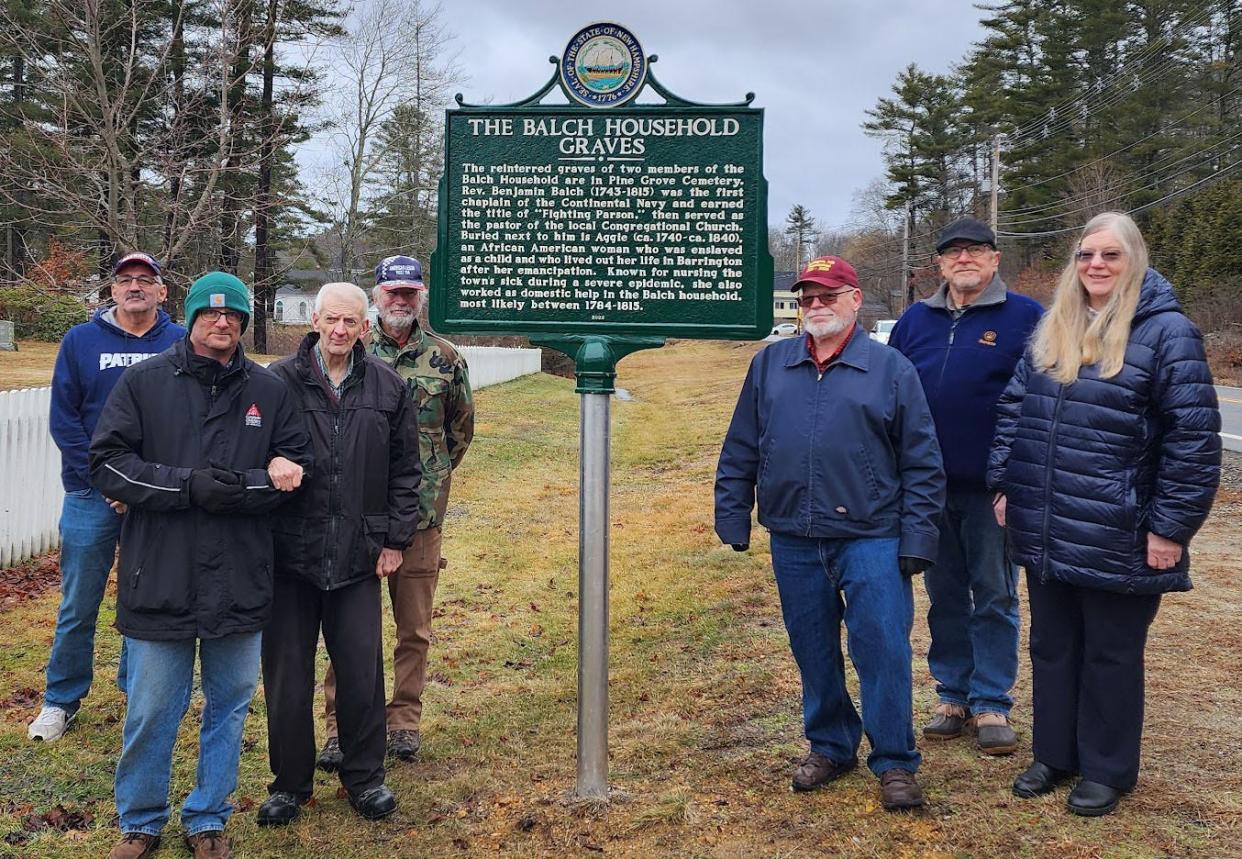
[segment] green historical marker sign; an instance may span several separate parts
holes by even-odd
[[[501,107],[464,105],[446,112],[445,170],[440,184],[438,246],[432,257],[431,323],[444,333],[509,333],[536,336],[587,335],[677,337],[708,339],[757,339],[768,334],[772,321],[772,260],[767,249],[766,182],[762,173],[763,110],[750,107],[751,95],[739,105],[699,105],[676,96],[657,83],[635,38],[619,25],[597,23],[576,34],[557,63],[558,71],[542,90],[521,103]],[[558,84],[572,104],[543,106],[540,100]],[[634,104],[632,100],[648,85],[664,98],[664,104]]]

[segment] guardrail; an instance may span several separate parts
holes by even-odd
[[[60,454],[49,433],[50,387],[0,392],[0,569],[55,548],[59,541],[58,523],[64,492],[60,480]],[[474,390],[540,372],[541,350],[503,347],[458,347],[469,365],[471,383]]]

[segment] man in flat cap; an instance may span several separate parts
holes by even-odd
[[[715,487],[715,520],[718,537],[739,552],[749,547],[752,509],[757,503],[759,523],[770,531],[772,561],[790,645],[801,674],[805,731],[811,749],[793,774],[793,790],[813,790],[853,770],[864,729],[872,746],[867,765],[880,780],[881,802],[889,810],[918,807],[924,799],[914,776],[920,762],[913,731],[910,631],[913,620],[912,576],[926,569],[936,555],[937,527],[945,484],[934,426],[915,370],[901,354],[868,338],[856,322],[862,298],[853,266],[837,256],[812,259],[793,286],[804,313],[805,338],[792,338],[767,346],[752,359],[720,456]],[[861,721],[846,686],[840,636],[842,620],[849,636],[849,653],[860,678]]]
[[[947,501],[940,525],[939,551],[924,580],[930,602],[928,616],[931,638],[928,661],[940,697],[934,717],[922,730],[928,740],[947,740],[959,737],[967,726],[973,727],[980,751],[1000,756],[1015,751],[1018,740],[1008,721],[1018,660],[1019,621],[1016,566],[1006,558],[1004,529],[997,524],[985,483],[987,457],[996,422],[996,402],[1010,378],[1043,311],[1038,302],[1008,291],[998,272],[1000,257],[992,229],[974,218],[964,217],[948,225],[940,234],[936,250],[943,283],[932,297],[911,306],[895,325],[888,343],[908,357],[918,372],[935,421],[947,477]]]

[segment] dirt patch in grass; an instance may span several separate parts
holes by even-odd
[[[1110,817],[1085,821],[1064,812],[1064,791],[1031,802],[1013,798],[1008,785],[1028,761],[1030,685],[1024,645],[1014,716],[1023,746],[1012,758],[983,757],[968,740],[926,745],[920,777],[930,803],[920,814],[889,814],[879,807],[875,780],[864,768],[815,794],[790,792],[791,768],[803,752],[798,676],[788,649],[762,531],[744,555],[720,546],[712,531],[711,474],[753,345],[681,342],[625,359],[618,381],[634,399],[614,402],[611,557],[610,777],[615,797],[609,806],[571,801],[575,766],[578,400],[569,381],[540,375],[480,391],[477,439],[455,479],[432,645],[420,759],[412,765],[393,762],[387,776],[401,804],[394,818],[371,825],[353,816],[331,776],[316,775],[316,804],[287,830],[259,829],[253,819],[269,780],[264,697],[257,695],[247,724],[235,815],[228,827],[241,855],[257,857],[594,856],[1103,857],[1220,857],[1236,855],[1242,834],[1242,730],[1236,663],[1242,640],[1242,459],[1231,454],[1221,503],[1194,544],[1196,590],[1167,598],[1150,636],[1144,765],[1138,789]],[[25,692],[0,710],[0,794],[24,809],[0,807],[0,857],[7,834],[23,840],[9,853],[53,859],[105,854],[116,837],[111,793],[124,701],[110,683],[119,643],[111,630],[112,598],[105,600],[97,643],[98,677],[76,725],[62,743],[36,746],[25,741],[25,724],[35,710],[28,691],[41,689],[57,600],[50,592],[0,615],[0,700]],[[916,721],[928,719],[936,697],[926,665],[926,600],[919,587],[914,637]],[[201,699],[197,695],[178,741],[171,801],[178,806],[192,785]],[[85,830],[25,830],[26,815],[51,813],[57,805],[93,814]],[[175,821],[165,835],[180,840]]]

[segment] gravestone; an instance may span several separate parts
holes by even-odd
[[[15,341],[14,324],[12,321],[8,321],[0,320],[0,351],[17,351],[17,346]]]

